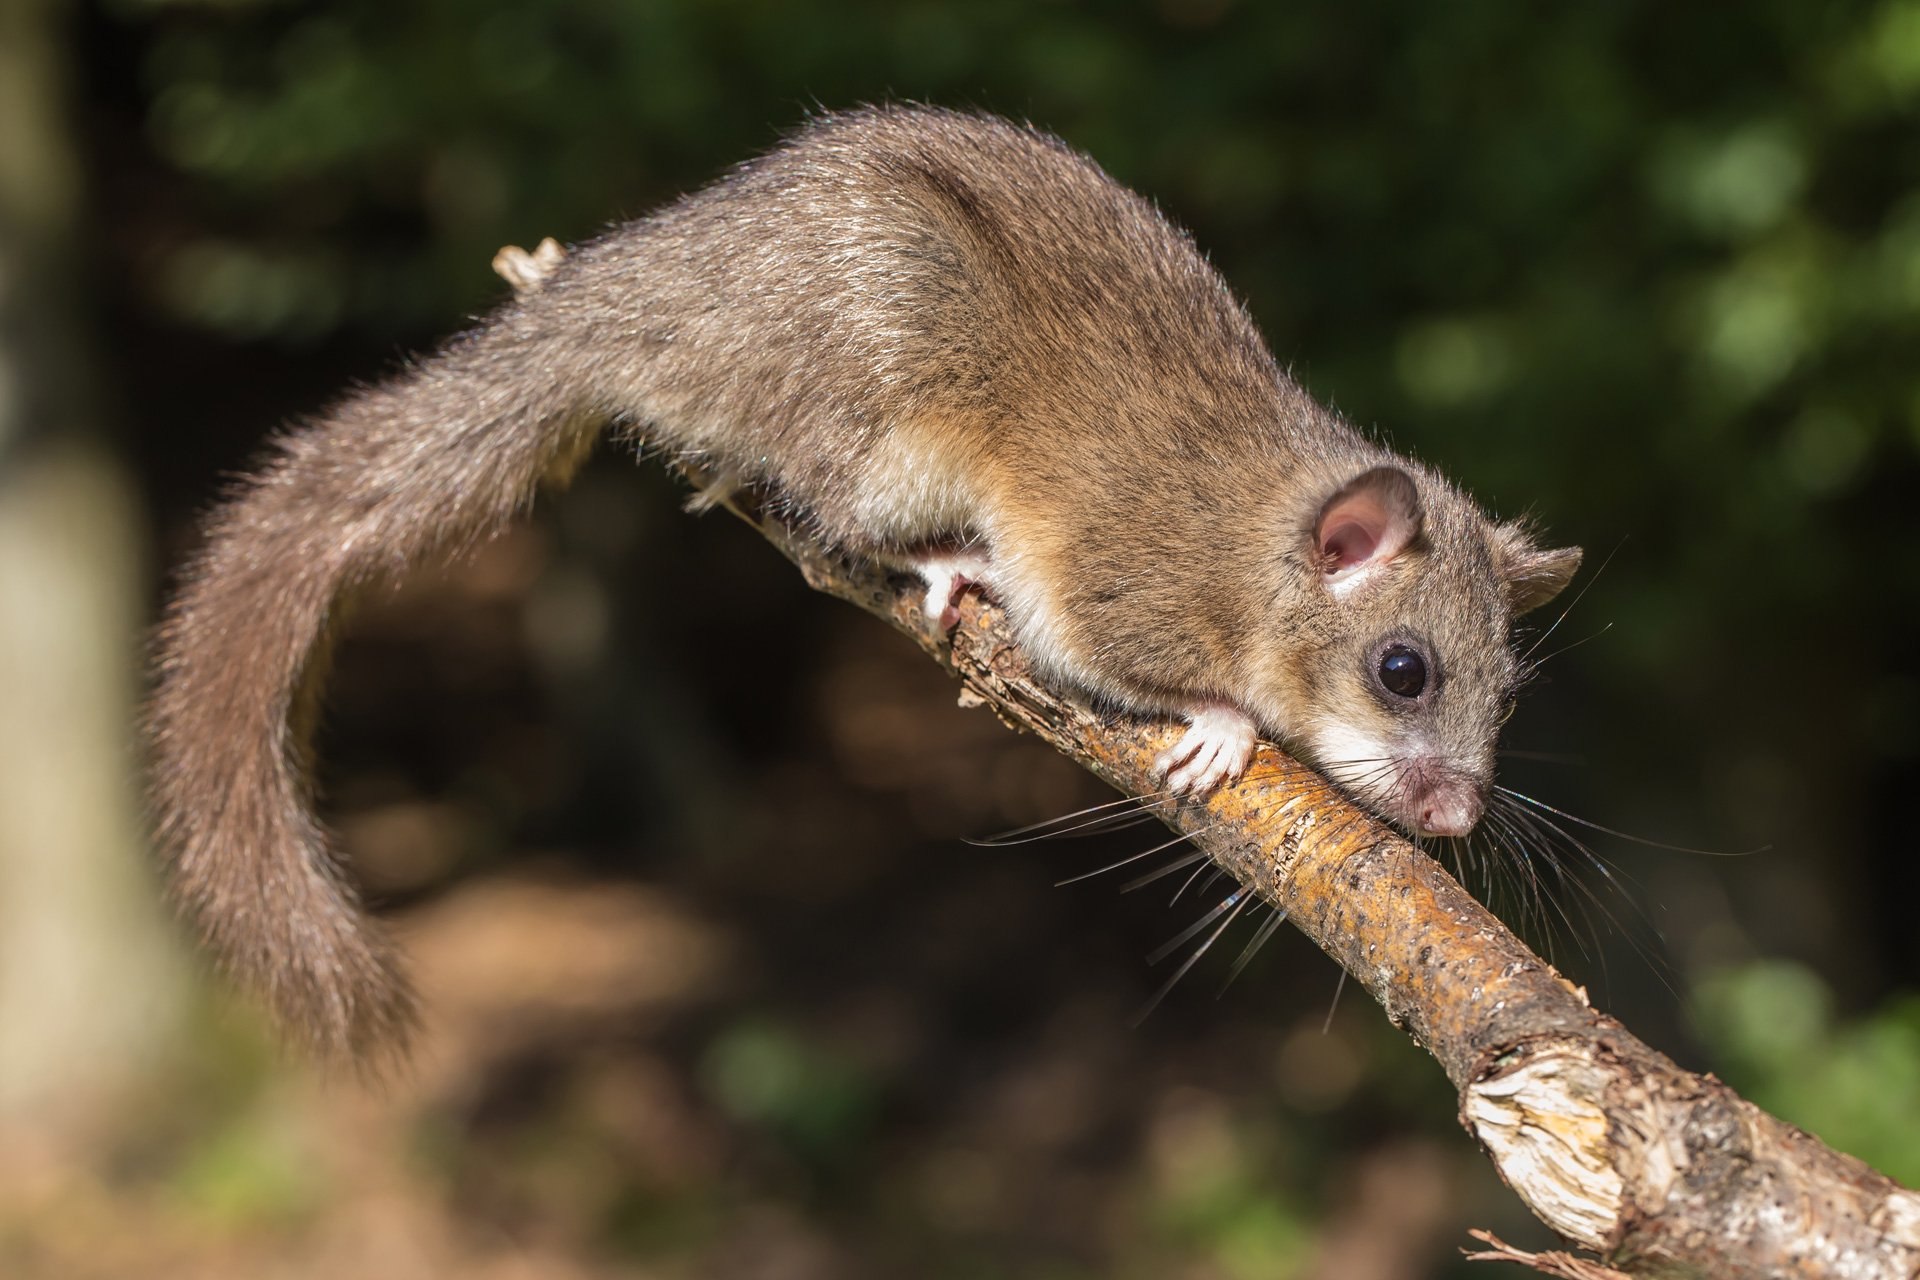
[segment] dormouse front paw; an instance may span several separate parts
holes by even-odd
[[[1258,734],[1256,724],[1241,711],[1223,704],[1211,704],[1188,714],[1189,727],[1182,737],[1155,760],[1154,775],[1164,778],[1168,790],[1176,796],[1201,798],[1223,785],[1239,778],[1247,770]]]

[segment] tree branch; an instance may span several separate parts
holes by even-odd
[[[1392,1019],[1436,1059],[1460,1092],[1460,1117],[1506,1181],[1544,1223],[1625,1275],[1739,1280],[1787,1275],[1838,1280],[1913,1280],[1920,1272],[1920,1196],[1748,1103],[1714,1078],[1685,1071],[1589,1005],[1585,993],[1536,956],[1432,859],[1342,797],[1314,773],[1264,743],[1246,778],[1203,803],[1161,809],[1159,815],[1247,888],[1279,910],[1375,997]],[[737,511],[797,565],[811,587],[857,605],[906,633],[963,682],[962,701],[987,705],[1008,725],[1035,734],[1128,795],[1155,791],[1150,762],[1172,740],[1173,726],[1104,717],[1038,683],[997,607],[970,593],[950,641],[928,624],[917,588],[875,567],[834,558],[774,519]],[[1549,1274],[1602,1276],[1609,1270],[1563,1253],[1527,1255],[1508,1249],[1474,1256],[1533,1262]]]
[[[1523,1262],[1546,1274],[1595,1280],[1610,1275],[1751,1280],[1791,1275],[1812,1280],[1916,1280],[1920,1275],[1920,1196],[1748,1103],[1713,1077],[1688,1073],[1589,1005],[1586,994],[1541,960],[1438,865],[1301,765],[1264,743],[1245,778],[1203,802],[1156,807],[1157,815],[1295,925],[1373,995],[1389,1016],[1436,1059],[1460,1093],[1460,1119],[1540,1221],[1603,1259],[1604,1266],[1561,1252],[1527,1254],[1483,1236],[1493,1248],[1471,1258]],[[861,607],[910,636],[963,682],[962,702],[989,706],[1008,726],[1034,733],[1129,796],[1156,791],[1150,763],[1172,740],[1173,726],[1104,717],[1036,682],[999,609],[969,592],[951,637],[938,634],[921,609],[921,593],[878,567],[835,558],[785,525],[720,498],[795,563],[811,587]],[[520,292],[540,288],[565,251],[549,239],[531,254],[510,246],[495,257],[494,268]]]

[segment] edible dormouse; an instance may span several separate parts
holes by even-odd
[[[1001,119],[916,107],[883,107],[827,116],[701,191],[532,267],[517,297],[434,353],[280,434],[264,462],[217,508],[157,635],[157,681],[150,708],[153,801],[175,888],[217,954],[323,1051],[353,1053],[402,1038],[411,1001],[390,944],[368,920],[310,803],[307,735],[330,622],[345,594],[487,536],[523,508],[543,480],[566,474],[606,426],[731,488],[750,488],[826,543],[919,572],[931,614],[946,621],[969,583],[994,595],[1044,678],[1130,712],[1184,717],[1189,727],[1159,763],[1171,792],[1197,797],[1243,773],[1258,734],[1274,735],[1382,816],[1416,833],[1462,835],[1478,821],[1494,775],[1494,743],[1521,674],[1510,640],[1512,618],[1559,593],[1579,565],[1578,549],[1543,549],[1521,524],[1494,522],[1444,477],[1369,440],[1307,394],[1277,365],[1243,306],[1179,228],[1058,138]]]

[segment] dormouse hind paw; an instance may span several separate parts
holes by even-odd
[[[1223,704],[1208,704],[1188,714],[1189,727],[1182,737],[1156,759],[1153,769],[1155,776],[1163,778],[1170,794],[1188,798],[1201,798],[1245,773],[1258,736],[1254,721],[1236,708]]]
[[[928,585],[923,607],[927,617],[938,625],[943,633],[952,631],[959,621],[958,603],[968,586],[978,585],[991,592],[988,577],[992,565],[985,551],[960,549],[929,554],[914,561],[914,569]]]

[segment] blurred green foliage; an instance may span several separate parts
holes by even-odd
[[[1702,1023],[1718,1053],[1724,1078],[1750,1100],[1865,1161],[1908,1186],[1920,1185],[1920,1144],[1915,1143],[1915,1117],[1920,1115],[1920,995],[1909,992],[1857,1018],[1837,1018],[1830,989],[1810,969],[1787,962],[1760,962],[1709,976],[1696,991]]]
[[[1310,1257],[1312,1233],[1306,1216],[1312,1209],[1312,1196],[1264,1159],[1259,1148],[1276,1136],[1269,1126],[1252,1126],[1250,1132],[1238,1128],[1210,1133],[1196,1141],[1189,1139],[1178,1177],[1166,1180],[1154,1205],[1155,1224],[1168,1244],[1211,1258],[1225,1275],[1240,1280],[1293,1272]]]
[[[856,1067],[826,1047],[816,1045],[792,1031],[768,1022],[744,1021],[727,1029],[707,1051],[704,1073],[708,1087],[721,1107],[739,1122],[767,1129],[801,1156],[817,1162],[845,1156],[856,1150],[868,1129],[876,1101],[872,1082],[864,1080]]]

